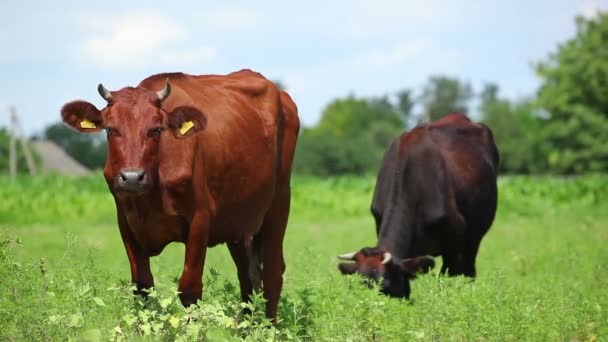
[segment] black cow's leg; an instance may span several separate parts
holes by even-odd
[[[120,232],[127,255],[129,259],[131,274],[131,280],[136,286],[135,294],[147,297],[147,293],[143,290],[154,287],[154,280],[150,268],[149,257],[138,245],[133,238],[128,226],[126,219],[119,211],[118,214],[118,223]]]
[[[239,281],[241,294],[241,298],[243,302],[248,301],[253,290],[252,284],[249,275],[249,261],[245,247],[245,245],[243,241],[228,243],[228,248],[237,268],[237,273]]]
[[[464,268],[463,272],[466,276],[474,278],[476,275],[475,261],[479,246],[480,246],[481,238],[468,238],[467,241],[467,245],[464,254]]]
[[[263,266],[262,275],[264,296],[267,301],[266,306],[266,316],[271,319],[273,323],[276,323],[277,309],[283,282],[283,274],[285,270],[285,265],[283,255],[283,240],[288,220],[290,204],[290,191],[289,184],[282,189],[278,189],[271,206],[264,219],[261,231],[262,262]]]
[[[202,296],[202,274],[205,260],[208,241],[209,219],[208,212],[196,213],[191,221],[186,244],[184,268],[179,283],[178,290],[180,299],[183,305],[187,307],[197,302]]]
[[[446,235],[442,237],[441,245],[443,265],[442,263],[441,271],[444,275],[447,271],[448,276],[457,276],[465,273],[465,256],[463,252],[465,245],[463,237],[455,235]]]

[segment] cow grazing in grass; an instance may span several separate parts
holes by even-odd
[[[396,297],[409,297],[410,291],[409,281],[419,270],[427,270],[435,265],[432,256],[442,256],[443,262],[441,271],[450,275],[464,275],[475,278],[475,260],[481,240],[493,222],[497,204],[497,169],[499,157],[491,130],[486,126],[472,122],[463,114],[450,114],[437,121],[421,125],[395,139],[386,152],[378,175],[371,210],[376,223],[377,245],[372,248],[364,248],[358,252],[339,255],[340,259],[354,261],[350,263],[339,263],[339,269],[344,274],[358,273],[376,281],[382,280],[381,288],[385,294]]]
[[[282,276],[285,269],[282,246],[290,208],[290,176],[299,123],[296,106],[288,95],[258,73],[247,69],[226,75],[195,76],[177,73],[155,75],[144,80],[137,86],[110,92],[100,84],[98,90],[108,105],[100,110],[88,102],[77,101],[66,104],[61,111],[64,122],[83,133],[106,131],[109,148],[104,176],[116,203],[118,225],[131,267],[131,277],[139,292],[154,285],[149,262],[151,256],[156,256],[171,242],[185,243],[185,262],[179,284],[180,298],[184,306],[196,303],[202,296],[202,274],[207,248],[225,242],[237,267],[242,299],[247,300],[254,289],[262,287],[267,303],[266,314],[276,322],[277,305],[282,287]]]

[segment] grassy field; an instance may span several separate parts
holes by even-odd
[[[495,223],[482,243],[477,262],[478,276],[476,280],[438,276],[435,271],[420,277],[412,283],[412,298],[408,301],[388,298],[362,286],[356,276],[344,277],[338,273],[336,255],[375,244],[373,221],[368,211],[374,178],[293,179],[293,207],[285,243],[287,268],[277,327],[273,328],[263,316],[263,304],[259,295],[249,304],[240,304],[235,268],[224,245],[209,250],[206,264],[204,297],[198,308],[186,310],[176,301],[176,280],[183,266],[183,245],[171,244],[161,256],[151,259],[157,287],[149,300],[134,299],[130,293],[128,262],[116,227],[113,202],[100,175],[83,178],[44,177],[35,179],[21,178],[16,184],[0,177],[0,340],[190,340],[203,339],[212,341],[239,340],[388,341],[419,340],[509,340],[515,341],[608,340],[608,176],[588,176],[572,179],[513,177],[500,179],[499,211]],[[247,305],[254,311],[250,317],[238,313]]]

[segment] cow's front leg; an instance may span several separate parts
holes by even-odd
[[[178,288],[180,300],[185,307],[195,304],[202,296],[202,275],[205,259],[208,240],[209,222],[209,216],[206,212],[194,216],[191,222],[186,243],[184,268],[180,279]]]
[[[118,216],[118,223],[120,232],[130,264],[131,276],[131,280],[136,286],[135,295],[147,296],[147,292],[143,290],[151,288],[154,286],[154,282],[150,267],[150,258],[137,243],[133,237],[128,225],[126,218],[119,211]]]

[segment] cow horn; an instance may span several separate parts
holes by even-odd
[[[100,83],[98,86],[98,91],[102,98],[103,98],[108,102],[110,102],[112,96],[110,91],[108,90]]]
[[[391,261],[392,257],[391,253],[387,252],[385,252],[383,258],[382,262],[380,263],[385,264],[386,264]]]
[[[167,77],[165,88],[157,92],[157,95],[160,102],[164,101],[170,94],[171,92],[171,86],[168,78]]]
[[[338,256],[339,259],[344,260],[354,260],[354,256],[358,253],[354,252],[352,252],[350,253],[342,254]]]

